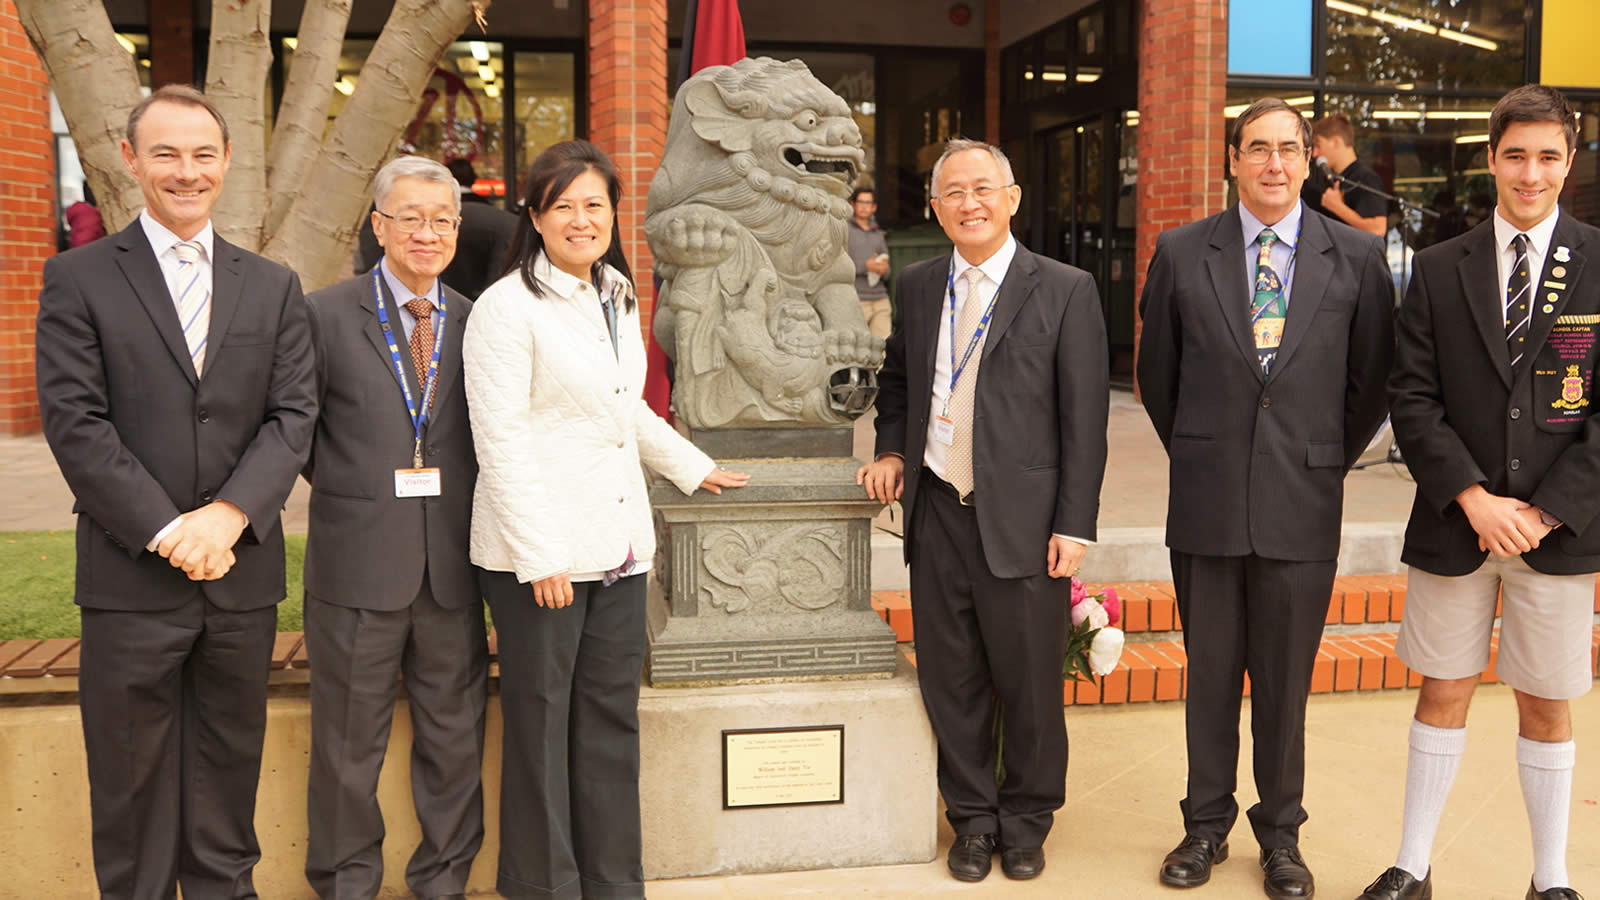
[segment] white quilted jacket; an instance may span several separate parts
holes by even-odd
[[[618,352],[614,354],[598,296],[590,285],[556,269],[541,255],[535,269],[546,295],[534,297],[515,272],[494,283],[477,300],[465,329],[463,355],[471,424],[480,469],[474,494],[470,545],[472,562],[488,570],[513,572],[522,583],[565,572],[575,580],[594,580],[624,562],[630,546],[642,572],[653,558],[655,537],[641,461],[689,495],[715,467],[714,462],[649,409],[641,397],[647,362],[637,311],[618,310]],[[620,273],[608,267],[604,284],[625,283]]]

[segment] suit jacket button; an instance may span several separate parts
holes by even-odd
[[[1516,458],[1512,458],[1509,462],[1509,467],[1512,471],[1516,471],[1520,469],[1521,465],[1520,459]]]
[[[1521,414],[1520,408],[1512,407],[1509,412],[1509,416],[1512,420],[1516,420],[1520,418]]]
[[[211,490],[203,490],[200,495],[201,501],[209,503],[213,498]]]
[[[1260,407],[1264,409],[1269,408],[1271,404],[1270,397],[1263,396],[1260,401]]]
[[[202,409],[198,411],[197,418],[200,423],[204,424],[210,421],[208,410]]]

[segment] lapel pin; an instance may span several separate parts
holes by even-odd
[[[1547,300],[1552,302],[1552,303],[1558,299],[1558,294],[1555,292],[1550,292],[1547,296]]]
[[[1564,282],[1552,281],[1548,280],[1544,282],[1544,287],[1560,290],[1565,289],[1566,285]]]
[[[1564,266],[1557,266],[1553,268],[1552,273],[1553,277],[1558,278],[1562,278],[1566,276],[1566,270]]]
[[[1546,303],[1542,308],[1542,312],[1546,314],[1551,314],[1554,310],[1554,305]]]
[[[1564,245],[1557,248],[1554,255],[1554,259],[1558,262],[1566,262],[1570,261],[1570,249]]]

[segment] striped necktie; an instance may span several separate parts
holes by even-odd
[[[1529,276],[1528,249],[1528,237],[1520,232],[1513,239],[1515,259],[1508,278],[1505,298],[1504,315],[1507,344],[1512,367],[1516,366],[1522,357],[1531,320],[1531,280]]]
[[[957,489],[962,498],[970,495],[974,490],[972,426],[977,378],[983,347],[987,337],[986,331],[969,358],[949,398],[948,414],[954,425],[954,434],[946,455],[946,480]],[[974,265],[962,273],[968,284],[955,333],[952,337],[957,362],[972,338],[985,310],[985,302],[979,287],[984,278],[983,271]]]
[[[202,253],[201,245],[194,241],[182,241],[174,247],[179,260],[176,305],[187,348],[197,375],[202,374],[209,329],[211,289],[210,279],[205,277],[204,267],[199,264]]]

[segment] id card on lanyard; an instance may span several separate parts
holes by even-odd
[[[949,416],[949,405],[961,375],[983,338],[992,317],[1000,292],[997,287],[958,362],[956,357],[957,325],[955,307],[954,268],[953,255],[948,275],[947,305],[949,328],[949,347],[951,362],[951,375],[949,391],[944,401],[943,409],[934,419],[933,439],[939,443],[947,446],[954,442],[955,423]],[[971,284],[965,303],[971,303],[977,299],[977,284]]]
[[[420,408],[410,388],[394,330],[390,322],[381,282],[382,259],[373,269],[373,288],[378,319],[413,425],[415,439],[412,469],[395,469],[395,495],[400,498],[438,496],[442,493],[442,478],[439,468],[424,468],[422,462],[422,437],[433,399],[445,331],[447,310],[442,280],[436,281],[437,291],[438,320],[434,329],[434,345],[426,373],[417,373],[423,384]]]

